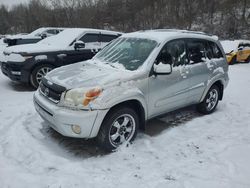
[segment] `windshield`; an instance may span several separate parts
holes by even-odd
[[[45,28],[41,28],[37,29],[34,31],[29,34],[35,36],[40,36],[43,31],[45,31]]]
[[[38,42],[38,43],[47,45],[51,45],[60,46],[61,48],[65,48],[69,46],[76,38],[83,34],[84,31],[80,29],[65,29],[65,30],[56,35],[48,37]]]
[[[112,66],[117,67],[121,67],[121,66],[128,70],[137,70],[145,61],[156,46],[157,42],[153,40],[138,38],[125,38],[121,37],[123,38],[119,38],[107,46],[95,56],[95,59],[97,59],[101,61],[109,64]]]

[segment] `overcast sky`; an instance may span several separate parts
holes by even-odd
[[[10,7],[15,4],[24,3],[28,2],[30,0],[0,0],[0,4],[3,4],[8,6],[9,7]]]

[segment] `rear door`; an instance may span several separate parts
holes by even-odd
[[[238,51],[239,49],[238,53],[237,60],[239,62],[245,62],[248,58],[250,55],[250,43],[241,43],[239,46]]]
[[[211,49],[207,40],[197,39],[186,39],[188,58],[188,66],[190,71],[190,75],[191,79],[190,78],[189,99],[187,99],[193,103],[198,103],[205,89],[208,82],[210,76],[215,66],[215,62],[213,60],[212,53],[212,49]]]

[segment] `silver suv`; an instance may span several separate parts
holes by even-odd
[[[52,71],[44,77],[37,91],[34,95],[34,100],[35,108],[42,118],[48,122],[51,127],[63,135],[71,137],[86,138],[92,138],[96,137],[102,147],[110,151],[115,149],[122,144],[130,141],[134,139],[137,133],[138,129],[144,129],[145,122],[150,119],[163,114],[189,105],[197,104],[197,109],[202,113],[207,114],[212,113],[223,96],[223,92],[228,83],[228,66],[224,52],[219,42],[217,37],[196,32],[177,30],[152,30],[126,34],[113,41],[90,60],[58,68]]]

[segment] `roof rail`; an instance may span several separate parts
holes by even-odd
[[[160,31],[165,32],[163,31],[168,32],[173,32],[188,33],[197,34],[210,36],[211,37],[215,40],[218,40],[219,39],[218,36],[211,34],[206,33],[201,31],[193,31],[189,30],[173,29],[153,29],[151,30],[142,30],[141,32],[153,31],[157,31],[162,32]]]
[[[206,33],[201,31],[194,31],[188,30],[174,29],[156,29],[152,31],[165,31],[174,32],[189,33],[199,34],[210,35]]]

